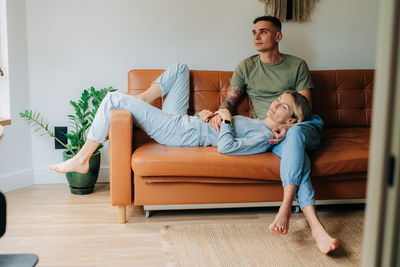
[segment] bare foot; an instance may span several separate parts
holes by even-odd
[[[316,244],[318,248],[322,253],[327,254],[336,249],[339,247],[339,242],[338,240],[331,237],[329,235],[324,228],[320,227],[322,228],[314,229],[312,230],[312,234],[316,242]]]
[[[81,173],[87,173],[89,169],[89,163],[88,161],[82,162],[77,159],[74,157],[64,162],[60,163],[56,165],[49,165],[48,167],[53,170],[60,173],[76,172]]]
[[[282,234],[287,234],[289,229],[289,222],[292,214],[291,207],[292,206],[281,206],[276,216],[274,221],[269,226],[269,231],[274,232]]]

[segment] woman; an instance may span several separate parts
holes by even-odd
[[[109,130],[109,119],[112,111],[117,108],[121,108],[131,112],[135,125],[141,128],[158,143],[169,146],[217,146],[220,153],[235,155],[246,155],[266,152],[271,146],[267,141],[273,137],[272,129],[284,125],[293,125],[308,118],[310,114],[309,106],[306,98],[297,92],[289,91],[285,92],[275,101],[271,105],[265,120],[252,119],[242,116],[232,116],[227,109],[218,111],[224,121],[218,133],[207,123],[213,113],[205,109],[195,116],[186,115],[189,99],[189,68],[184,64],[177,63],[171,66],[143,93],[137,97],[117,92],[109,93],[103,100],[97,112],[85,144],[76,156],[62,163],[48,167],[60,173],[73,172],[87,173],[89,166],[89,160],[92,154],[100,143],[105,141]],[[156,108],[148,104],[162,95],[167,95],[162,110]]]

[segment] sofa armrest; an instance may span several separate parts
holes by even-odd
[[[112,205],[124,206],[132,204],[132,172],[131,167],[132,145],[133,125],[133,121],[131,113],[122,109],[117,109],[112,112],[110,119],[109,142],[110,166],[110,181],[111,201]]]

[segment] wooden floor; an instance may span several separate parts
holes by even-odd
[[[145,218],[141,207],[128,207],[127,212],[128,222],[124,224],[118,224],[117,208],[110,205],[109,184],[97,184],[93,194],[82,196],[69,194],[68,185],[35,185],[6,193],[7,205],[7,226],[6,233],[0,240],[0,254],[25,253],[36,253],[39,257],[39,266],[166,266],[166,261],[160,239],[160,229],[167,224],[223,222],[271,222],[278,208],[229,209],[180,211],[164,211],[154,212],[151,218]],[[349,216],[364,216],[363,206],[357,205],[348,206],[318,207],[320,217]],[[300,212],[292,216],[304,216]]]

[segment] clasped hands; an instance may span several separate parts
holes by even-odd
[[[227,120],[232,121],[232,116],[228,109],[224,108],[225,109],[219,109],[218,111],[214,112],[213,112],[209,110],[203,110],[198,113],[199,117],[201,118],[203,122],[208,122],[212,128],[218,132],[219,132],[220,125],[221,125],[224,120]],[[269,144],[273,145],[277,144],[283,140],[286,136],[288,129],[288,128],[283,126],[271,130],[273,131],[274,137],[269,140]]]

